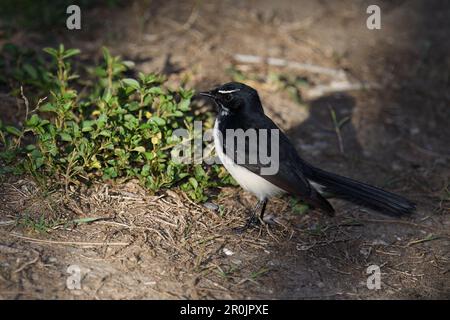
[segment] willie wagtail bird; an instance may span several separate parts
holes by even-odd
[[[279,194],[286,193],[296,196],[305,202],[331,215],[335,212],[333,207],[320,193],[326,193],[345,200],[371,208],[385,214],[398,216],[410,213],[416,208],[414,203],[398,195],[367,184],[320,169],[307,162],[300,157],[290,141],[270,118],[266,116],[256,90],[242,83],[230,82],[208,92],[201,92],[200,95],[213,99],[218,107],[218,113],[213,132],[216,152],[222,163],[235,180],[246,190],[256,195],[259,200],[245,228],[263,219],[265,208],[269,198]],[[274,129],[278,132],[277,151],[278,170],[274,173],[268,174],[262,174],[263,170],[268,164],[257,157],[257,161],[249,161],[261,145],[262,138],[268,137],[264,150],[270,150],[274,143],[270,136]],[[256,130],[257,143],[244,139],[244,146],[233,145],[232,148],[227,148],[227,132],[240,130]],[[256,216],[260,209],[260,220]],[[240,157],[245,161],[236,161]],[[270,133],[261,135],[265,131]]]

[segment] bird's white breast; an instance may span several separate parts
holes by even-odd
[[[218,126],[220,121],[216,119],[213,133],[216,152],[222,163],[235,180],[239,183],[242,188],[256,195],[261,200],[284,192],[284,191],[260,176],[237,164],[223,152],[223,146],[219,137],[220,133]]]

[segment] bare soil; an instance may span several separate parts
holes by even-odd
[[[82,31],[66,31],[63,27],[43,32],[18,32],[8,41],[40,48],[63,41],[68,46],[82,49],[82,59],[95,60],[99,58],[101,45],[107,45],[112,52],[137,62],[137,69],[146,72],[165,72],[174,86],[186,78],[198,91],[232,79],[232,72],[242,71],[247,77],[244,81],[259,90],[266,111],[291,137],[301,155],[316,165],[405,195],[419,204],[416,214],[401,219],[384,216],[338,200],[331,200],[338,212],[331,218],[312,210],[302,214],[294,213],[287,197],[271,200],[268,210],[279,222],[275,227],[262,226],[239,235],[231,229],[243,224],[255,199],[239,188],[223,188],[215,202],[223,209],[215,211],[192,202],[176,189],[151,195],[132,181],[114,184],[99,183],[89,187],[48,194],[31,179],[10,177],[0,185],[0,298],[5,299],[294,299],[434,299],[450,297],[449,249],[450,169],[450,57],[450,6],[444,1],[377,1],[382,11],[382,30],[368,30],[366,8],[374,1],[242,1],[229,0],[220,2],[136,1],[123,7],[97,8],[84,12]],[[328,73],[259,63],[251,64],[238,61],[236,54],[256,55],[265,59],[269,57],[329,68],[345,73],[345,83],[358,84],[351,90],[326,91],[342,78]],[[0,107],[0,116],[4,122],[18,122],[20,102],[3,92]],[[297,100],[272,79],[274,74],[305,79]],[[370,264],[381,267],[381,290],[368,290],[366,269]],[[27,218],[44,215],[56,222],[45,233],[26,223]],[[81,289],[70,290],[67,286],[68,266],[81,268]],[[334,110],[338,119],[350,118],[340,130],[341,144],[333,126],[330,110]],[[97,217],[91,223],[61,224],[56,221]]]

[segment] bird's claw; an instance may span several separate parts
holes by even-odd
[[[254,215],[252,215],[246,222],[244,226],[234,228],[233,230],[237,233],[239,234],[244,232],[249,229],[253,228],[257,226],[261,223],[260,219],[256,216]]]
[[[275,216],[274,216],[270,214],[266,214],[262,219],[263,222],[269,225],[276,225],[278,223]]]
[[[249,229],[254,228],[262,224],[266,224],[270,226],[278,224],[277,223],[276,218],[272,215],[266,215],[262,218],[255,215],[252,215],[246,222],[244,226],[234,228],[233,230],[237,233],[239,234],[244,232]]]

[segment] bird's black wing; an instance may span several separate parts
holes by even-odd
[[[219,123],[219,129],[222,133],[222,141],[223,149],[226,155],[239,165],[260,176],[280,188],[291,194],[299,197],[303,200],[321,209],[330,214],[334,212],[332,207],[314,188],[305,177],[305,170],[310,170],[303,163],[289,139],[276,125],[272,120],[263,114],[253,114],[251,119],[244,116],[234,118],[230,117]],[[235,140],[234,146],[231,150],[227,150],[227,135],[224,128],[231,129],[241,129],[248,133],[248,129],[255,129],[257,141],[252,140],[255,136],[250,134],[244,139],[245,143],[239,143]],[[278,139],[274,138],[273,143],[278,143],[278,149],[275,145],[273,150],[278,153],[278,170],[273,174],[264,174],[263,168],[268,168],[271,164],[261,160],[261,154],[268,154],[269,159],[277,159],[269,153],[272,148],[272,135],[277,134],[270,130],[275,130],[278,134]],[[266,130],[267,139],[262,139],[261,132]],[[265,146],[265,150],[260,151],[260,148]]]

